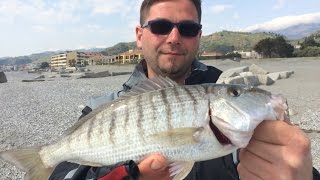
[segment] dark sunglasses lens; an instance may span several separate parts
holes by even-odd
[[[179,28],[179,32],[182,36],[189,37],[193,37],[197,36],[197,33],[198,35],[200,29],[201,29],[200,25],[199,25],[195,23],[189,22],[182,22],[182,24],[181,22],[179,26],[178,30]]]
[[[162,20],[157,20],[159,21],[154,21],[150,23],[150,28],[152,33],[161,35],[165,35],[170,33],[170,32],[173,28],[173,24],[171,22]]]

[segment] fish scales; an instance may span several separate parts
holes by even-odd
[[[170,82],[167,88],[166,78],[159,81],[151,81],[159,87],[152,91],[152,84],[145,85],[110,103],[101,106],[83,118],[69,130],[63,138],[56,143],[33,149],[34,154],[30,154],[31,150],[4,151],[0,153],[1,157],[6,160],[14,159],[30,174],[38,174],[37,169],[51,168],[62,161],[66,161],[93,166],[100,166],[113,164],[130,159],[138,163],[145,156],[151,153],[162,153],[169,162],[183,161],[190,162],[207,160],[223,156],[232,152],[239,147],[245,147],[249,141],[255,127],[264,119],[276,120],[282,117],[287,108],[285,99],[280,96],[274,96],[264,91],[239,85],[223,85],[211,84],[180,86]],[[218,132],[230,140],[228,144],[220,143]],[[47,179],[49,171],[30,179]],[[191,165],[185,170],[189,172]],[[142,87],[147,87],[145,92]]]
[[[153,134],[170,130],[174,128],[195,127],[200,127],[197,120],[207,114],[208,108],[208,99],[205,95],[205,88],[200,89],[203,96],[199,95],[199,90],[197,86],[192,86],[185,88],[177,86],[178,87],[169,88],[154,92],[146,93],[142,95],[134,96],[123,100],[119,103],[107,108],[96,115],[95,118],[91,118],[80,127],[72,134],[66,143],[72,147],[69,150],[74,153],[70,153],[70,159],[79,158],[84,161],[88,161],[93,159],[98,162],[104,163],[110,161],[110,164],[118,162],[127,159],[132,159],[136,160],[140,158],[137,154],[143,154],[152,152],[163,151],[162,147],[164,147],[162,143],[149,142],[153,140],[146,138]],[[126,154],[122,153],[131,148],[133,144],[127,142],[134,142],[136,148]],[[105,129],[101,135],[100,123]],[[97,149],[97,145],[101,150],[101,154]],[[149,120],[156,117],[154,122]],[[96,154],[90,153],[93,149]],[[177,150],[172,151],[178,154]],[[108,122],[110,123],[103,123],[100,121]],[[86,153],[83,149],[88,149]],[[186,119],[193,119],[187,121]],[[83,144],[84,141],[88,143]],[[84,148],[79,149],[80,146]],[[143,106],[141,102],[144,102]],[[55,154],[60,154],[60,152]]]

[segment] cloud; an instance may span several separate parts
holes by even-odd
[[[235,12],[232,17],[233,17],[233,19],[237,20],[238,18],[239,20],[240,16],[237,12]]]
[[[128,8],[124,5],[126,5],[126,1],[124,0],[117,0],[110,3],[110,1],[104,0],[88,0],[88,5],[91,5],[92,9],[92,13],[95,14],[102,14],[107,15],[115,13],[118,13],[122,11],[126,8]]]
[[[303,15],[295,16],[289,16],[279,17],[267,22],[250,26],[242,30],[243,31],[250,31],[248,32],[260,29],[258,30],[272,31],[284,29],[295,25],[302,24],[320,23],[320,12],[316,13],[304,14]]]
[[[221,4],[219,5],[212,5],[214,6],[210,7],[210,9],[214,14],[218,14],[223,12],[228,9],[232,8],[232,6],[231,5],[227,5]]]
[[[273,9],[280,9],[284,7],[286,3],[286,0],[277,0],[275,6],[274,4]]]
[[[39,25],[35,25],[33,26],[32,27],[33,31],[36,32],[42,33],[46,33],[50,32],[50,28],[44,27],[46,26]]]
[[[42,24],[59,24],[67,22],[74,22],[79,20],[75,13],[79,7],[79,0],[71,0],[67,1],[60,0],[52,2],[43,0],[24,1],[22,0],[1,0],[0,5],[0,13],[1,19],[10,17],[12,22],[16,20],[21,21],[26,19],[29,23]]]
[[[92,9],[92,14],[102,14],[106,15],[115,14],[120,14],[126,16],[126,15],[135,13],[135,14],[139,12],[139,8],[142,1],[143,0],[133,0],[135,1],[129,0],[118,0],[110,2],[110,0],[86,0],[86,4]]]

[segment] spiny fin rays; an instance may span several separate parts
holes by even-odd
[[[167,77],[158,76],[150,79],[147,79],[143,81],[137,85],[131,88],[129,92],[121,96],[120,98],[124,98],[129,96],[133,96],[148,92],[166,88],[178,86],[178,84],[169,78]]]
[[[191,161],[189,162],[174,162],[170,164],[169,173],[170,171],[170,176],[174,177],[173,178],[173,180],[181,180],[185,178],[191,171],[193,167],[194,163],[195,162]]]

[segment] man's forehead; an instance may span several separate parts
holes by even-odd
[[[149,11],[145,14],[145,19],[148,19],[163,18],[167,19],[176,18],[172,16],[174,16],[187,20],[193,20],[197,21],[198,19],[198,14],[195,5],[189,0],[160,0],[155,3],[151,6],[150,7]]]

